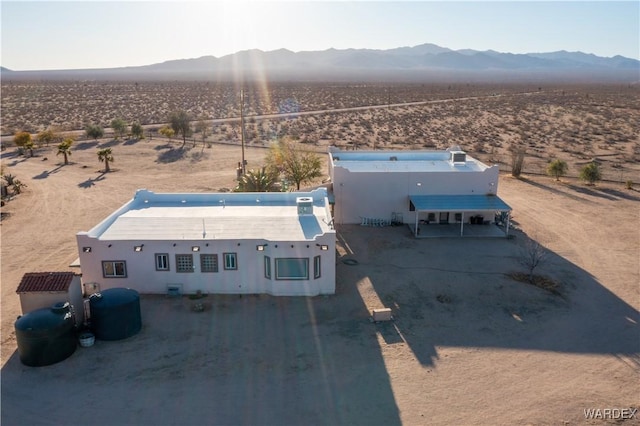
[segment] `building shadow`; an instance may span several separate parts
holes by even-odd
[[[338,261],[337,276],[352,283],[369,280],[382,306],[367,306],[368,310],[383,307],[392,308],[394,328],[423,365],[436,367],[438,358],[437,347],[498,348],[511,350],[560,352],[582,354],[603,354],[621,357],[640,368],[640,316],[638,311],[606,288],[587,272],[558,254],[549,251],[540,272],[559,283],[560,296],[528,284],[515,281],[507,275],[514,271],[523,272],[518,253],[527,235],[518,231],[515,239],[450,239],[444,244],[434,244],[426,240],[412,240],[406,228],[367,228],[367,232],[353,232],[355,225],[340,226],[340,238],[352,251],[348,258],[358,259],[358,265],[346,265]],[[409,237],[401,244],[392,243],[401,231]],[[382,335],[393,336],[393,330],[388,326]]]
[[[368,424],[401,425],[400,415],[378,341],[375,324],[369,322],[366,309],[354,287],[342,285],[335,296],[301,297],[276,297],[265,295],[207,295],[204,312],[192,312],[193,301],[186,297],[141,296],[142,329],[139,334],[121,341],[97,341],[91,348],[80,348],[69,358],[51,366],[34,368],[23,366],[15,353],[2,368],[3,425],[86,424],[99,425],[126,424],[154,425],[175,424],[248,424],[281,425],[314,424],[337,425]],[[93,409],[77,410],[77,407],[91,407],[100,400],[100,416]],[[63,384],[74,391],[70,393],[53,391]],[[75,410],[73,418],[69,418],[69,410]],[[389,327],[389,339],[394,339]]]

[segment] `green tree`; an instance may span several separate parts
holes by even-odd
[[[566,162],[560,159],[556,159],[548,164],[546,171],[549,176],[555,177],[556,181],[559,181],[562,176],[566,175],[568,170],[568,166]]]
[[[181,135],[183,139],[183,143],[182,148],[186,143],[186,138],[192,135],[192,132],[189,114],[183,110],[172,112],[169,118],[170,126],[174,130],[175,134]]]
[[[277,174],[272,171],[267,170],[266,166],[258,170],[251,170],[241,176],[235,192],[273,192],[277,190],[277,184],[278,178]]]
[[[54,143],[62,139],[60,135],[55,131],[51,129],[47,129],[42,131],[37,134],[36,139],[39,144],[44,144],[48,147],[50,143]]]
[[[105,148],[98,150],[97,154],[100,162],[104,162],[105,164],[105,173],[110,171],[110,163],[115,161],[114,160],[114,159],[111,148]]]
[[[599,167],[596,162],[591,162],[583,167],[580,172],[579,176],[581,180],[586,181],[588,184],[593,185],[598,181],[601,180],[601,172]]]
[[[284,175],[286,179],[296,184],[296,189],[299,190],[302,183],[311,181],[321,175],[321,159],[316,153],[303,151],[296,145],[292,142],[287,140],[280,140],[272,145],[266,157],[266,161],[267,167],[271,172]]]
[[[163,126],[163,127],[159,129],[159,133],[171,140],[174,135],[175,135],[175,131],[169,126]]]
[[[102,127],[98,125],[90,124],[85,127],[85,132],[87,136],[95,140],[104,136],[104,131]]]
[[[32,143],[32,141],[31,134],[27,132],[22,131],[20,132],[16,132],[14,135],[14,142],[15,144],[19,149],[22,154],[23,149],[27,147],[28,144]]]
[[[123,136],[126,132],[127,128],[127,124],[124,120],[120,118],[115,118],[117,119],[112,120],[111,125],[112,128],[114,133],[114,137],[116,140]]]
[[[64,141],[59,144],[57,148],[58,148],[56,155],[60,155],[61,153],[64,157],[64,164],[67,165],[68,163],[68,156],[72,155],[71,147],[74,141],[72,138],[66,138]]]
[[[142,126],[138,123],[133,123],[131,126],[131,135],[137,139],[144,139],[144,130]]]

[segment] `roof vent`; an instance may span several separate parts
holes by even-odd
[[[454,164],[465,164],[466,162],[466,153],[462,151],[451,151],[451,162]]]
[[[312,215],[313,213],[313,198],[309,197],[297,197],[296,200],[298,215]]]

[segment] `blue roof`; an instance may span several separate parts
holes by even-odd
[[[484,211],[488,210],[499,211],[512,211],[511,207],[496,195],[410,195],[410,200],[418,211],[455,211],[459,212],[470,211]]]

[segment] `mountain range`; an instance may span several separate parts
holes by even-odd
[[[114,79],[147,78],[152,79],[198,79],[217,80],[247,78],[291,79],[296,80],[408,79],[505,78],[566,78],[619,80],[636,82],[640,80],[640,61],[622,56],[604,57],[578,52],[561,51],[545,53],[511,54],[491,50],[481,51],[468,49],[454,50],[428,43],[410,47],[402,47],[384,50],[366,49],[335,49],[295,52],[285,49],[265,51],[255,49],[242,51],[221,57],[207,56],[191,59],[181,59],[143,66],[99,69],[37,71],[15,71],[1,68],[2,78],[26,78],[55,79],[59,78]]]

